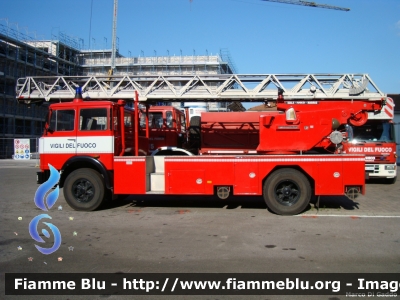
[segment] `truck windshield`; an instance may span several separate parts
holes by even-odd
[[[159,129],[163,128],[164,122],[163,113],[161,112],[153,112],[148,114],[149,120],[149,128],[152,129],[156,128]],[[166,113],[166,121],[165,123],[167,128],[173,128],[173,119],[172,112],[168,111]],[[141,128],[145,128],[146,126],[146,115],[142,114],[140,118],[140,124]]]
[[[359,126],[347,126],[347,130],[348,136],[350,142],[368,142],[372,141],[387,142],[395,142],[394,128],[393,124],[386,121],[380,120],[369,120],[365,125]]]
[[[53,130],[54,131],[70,131],[74,130],[75,111],[71,109],[72,110],[67,109],[69,110],[56,110],[52,111],[51,116],[49,129]]]

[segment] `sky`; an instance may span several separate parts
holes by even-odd
[[[253,0],[119,0],[117,34],[119,42],[119,52],[125,56],[134,56],[197,55],[216,54],[222,49],[228,49],[239,74],[300,73],[368,73],[383,93],[400,93],[400,0],[312,0],[317,3],[350,8],[350,12]],[[99,49],[111,48],[113,14],[113,0],[0,0],[0,24],[6,25],[40,39],[49,39],[60,32],[84,40],[84,47]]]

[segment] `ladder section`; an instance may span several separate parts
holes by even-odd
[[[284,99],[339,99],[343,100],[350,99],[379,100],[386,96],[379,89],[368,74],[220,74],[218,75],[167,76],[77,76],[31,77],[19,78],[16,87],[16,98],[21,102],[27,103],[43,101],[69,101],[74,98],[76,87],[82,87],[83,99],[116,99],[133,100],[136,91],[139,96],[139,101],[148,101],[152,102],[169,101],[273,101],[278,98],[278,91],[282,91]]]
[[[164,164],[165,156],[147,156],[146,159],[146,194],[165,194],[165,181]]]

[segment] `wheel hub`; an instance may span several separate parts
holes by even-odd
[[[78,202],[85,203],[89,202],[92,200],[94,193],[94,188],[91,182],[87,180],[83,179],[78,179],[73,185],[73,189],[75,198]]]
[[[291,189],[287,187],[286,186],[283,190],[283,192],[286,196],[290,195],[291,191]]]
[[[289,181],[286,181],[278,183],[275,189],[275,197],[280,204],[287,206],[291,206],[295,204],[298,200],[300,196],[299,189],[299,188],[295,182]]]
[[[78,193],[81,195],[85,193],[87,189],[81,185],[79,185],[78,189]]]

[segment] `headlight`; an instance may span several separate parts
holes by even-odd
[[[395,170],[396,166],[394,165],[386,165],[385,168],[385,170]]]

